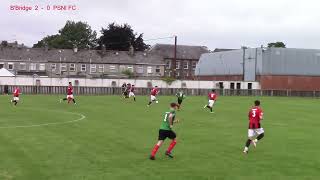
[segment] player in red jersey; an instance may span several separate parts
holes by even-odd
[[[210,109],[210,113],[213,113],[213,106],[216,100],[217,100],[217,96],[214,89],[212,89],[212,90],[208,95],[208,104],[204,106],[204,108],[208,108]]]
[[[134,98],[134,101],[136,101],[136,98],[134,93],[135,91],[135,86],[133,85],[132,84],[129,90],[129,98],[132,97]]]
[[[13,105],[17,105],[17,104],[19,101],[19,96],[21,93],[20,94],[20,90],[17,86],[14,90],[13,95],[13,99],[10,101],[15,104]]]
[[[63,101],[68,100],[68,103],[70,103],[71,99],[75,105],[76,104],[73,94],[73,89],[72,84],[70,81],[67,89],[67,97],[60,100],[61,103],[62,101],[63,99]]]
[[[156,87],[152,88],[150,96],[150,100],[148,104],[149,107],[154,101],[157,103],[158,103],[158,101],[156,97],[158,95],[159,91],[158,86],[154,86]]]
[[[260,122],[263,118],[263,112],[260,106],[260,101],[258,100],[257,99],[254,103],[254,105],[250,110],[248,115],[249,119],[248,138],[246,142],[245,147],[243,152],[246,154],[248,153],[249,147],[251,143],[256,147],[257,142],[263,138],[264,136],[264,130],[261,126]]]

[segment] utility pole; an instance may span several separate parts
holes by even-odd
[[[172,75],[174,79],[176,76],[176,65],[177,51],[177,37],[175,34],[174,39],[175,37],[174,52],[174,57],[172,63],[173,72],[172,70],[173,74],[174,75]]]

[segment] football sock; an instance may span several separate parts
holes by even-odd
[[[150,105],[151,105],[152,102],[151,101],[147,104]]]
[[[15,101],[14,105],[18,105],[16,104],[19,102]]]
[[[177,140],[172,140],[172,141],[169,146],[167,150],[168,153],[171,153],[172,150],[175,146],[177,142],[175,141]]]
[[[75,104],[76,103],[74,98],[73,100],[72,98],[73,103]]]
[[[136,98],[134,96],[134,101],[136,101]]]
[[[245,148],[246,146],[248,149],[251,143],[251,140],[249,138],[246,142]]]
[[[154,157],[156,154],[160,146],[157,144],[156,144],[153,149],[151,153],[151,157],[152,155]]]
[[[64,101],[68,99],[66,98],[61,99]]]
[[[211,113],[213,110],[211,106],[210,109]]]
[[[263,138],[264,137],[264,133],[261,134],[257,136],[257,140],[259,140]]]

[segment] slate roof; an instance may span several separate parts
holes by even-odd
[[[177,59],[199,59],[202,54],[210,52],[206,46],[195,46],[181,45],[177,45]],[[167,59],[170,58],[170,59],[174,58],[174,45],[168,44],[155,44],[149,51],[160,55]]]
[[[77,63],[98,63],[123,64],[145,64],[164,65],[163,57],[158,54],[150,52],[136,52],[132,55],[126,51],[106,51],[103,53],[99,50],[78,50],[78,52],[75,52],[71,49],[63,49],[61,50],[57,49],[53,49],[46,51],[41,48],[6,48],[2,47],[0,50],[0,59],[11,60],[23,61],[27,61],[40,62],[55,62],[59,63],[61,58],[61,62],[65,62],[70,63],[74,62]]]

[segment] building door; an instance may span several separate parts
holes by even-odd
[[[243,71],[244,69],[244,81],[255,81],[256,79],[256,67],[257,53],[257,49],[255,48],[253,49],[245,49],[244,52],[243,67],[244,65]]]

